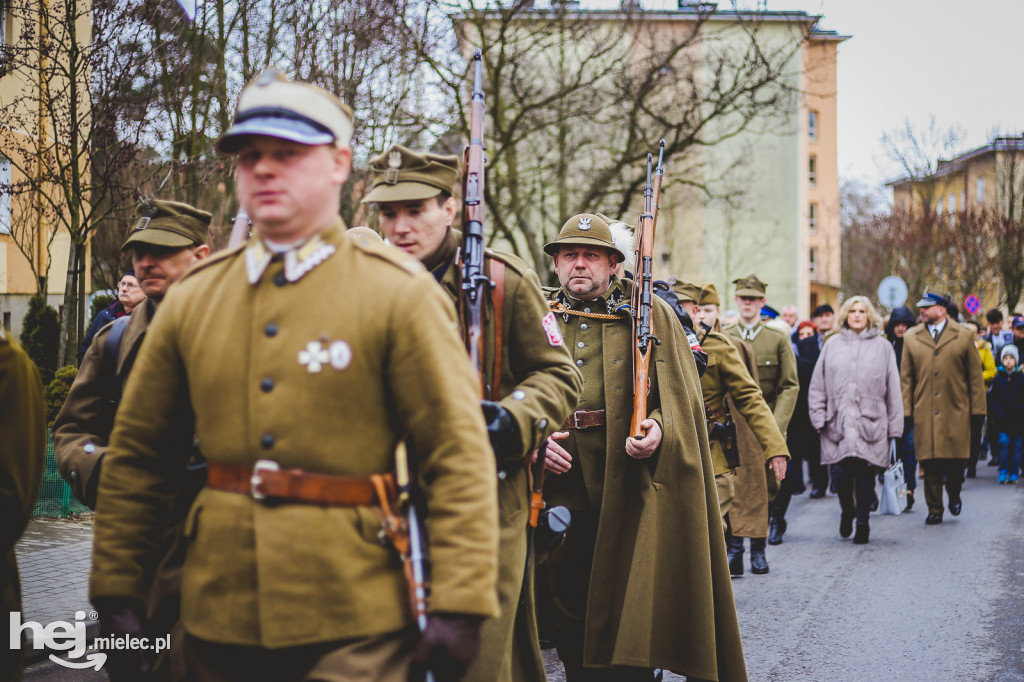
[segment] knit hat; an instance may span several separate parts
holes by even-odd
[[[1002,363],[1005,357],[1008,355],[1012,356],[1017,364],[1019,364],[1019,353],[1018,349],[1015,345],[1009,344],[1004,346],[1003,346],[1000,352],[1000,363]]]

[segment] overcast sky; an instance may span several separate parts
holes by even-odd
[[[877,185],[900,174],[884,157],[880,141],[883,132],[900,128],[907,119],[917,128],[927,128],[933,115],[940,130],[957,124],[965,130],[964,150],[983,145],[997,126],[1005,134],[1024,133],[1024,0],[767,0],[768,10],[800,10],[823,15],[821,26],[853,37],[839,46],[838,77],[839,175]],[[618,0],[583,0],[584,7],[618,7]],[[678,4],[667,0],[646,0],[642,5],[651,8]],[[757,0],[740,0],[741,7],[755,7]],[[718,3],[724,9],[732,4],[727,0]]]

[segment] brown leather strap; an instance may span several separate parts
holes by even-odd
[[[603,425],[605,422],[605,410],[578,410],[570,414],[562,426],[563,429],[584,429]]]
[[[349,507],[362,506],[380,506],[382,502],[377,486],[371,478],[304,472],[300,469],[279,469],[274,461],[264,460],[252,467],[214,462],[207,462],[207,487],[217,490],[251,495],[257,499],[268,499]],[[393,474],[380,474],[382,490],[395,487]]]
[[[494,316],[494,353],[493,370],[491,382],[491,400],[496,402],[500,400],[500,387],[502,375],[501,371],[502,365],[503,313],[503,305],[505,296],[506,268],[505,263],[491,257],[490,262],[490,277],[494,285],[491,294]]]

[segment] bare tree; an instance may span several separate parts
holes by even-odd
[[[1005,138],[995,137],[993,143],[996,147],[996,215],[990,224],[989,238],[1002,284],[1005,304],[1012,313],[1024,292],[1024,134],[1018,137]]]
[[[933,116],[925,129],[916,128],[907,118],[902,128],[883,133],[881,140],[886,157],[898,167],[904,178],[912,183],[912,190],[922,206],[934,208],[940,191],[940,171],[943,161],[955,158],[961,150],[964,133],[961,127],[953,126],[944,129],[939,127]]]

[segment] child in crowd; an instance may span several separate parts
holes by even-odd
[[[1000,484],[1008,482],[1014,484],[1018,482],[1022,455],[1022,438],[1024,432],[1024,374],[1019,369],[1019,355],[1017,347],[1013,345],[1006,345],[1001,349],[1000,356],[1001,366],[989,391],[989,419],[991,434],[998,434],[1000,459],[998,480]]]

